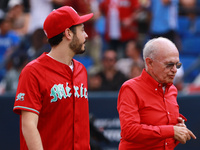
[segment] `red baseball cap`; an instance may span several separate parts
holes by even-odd
[[[71,26],[76,25],[83,23],[92,18],[93,14],[94,13],[91,13],[86,15],[80,16],[78,14],[72,7],[68,6],[65,6],[61,7],[52,11],[47,17],[44,22],[43,27],[45,33],[48,39],[49,39],[65,31],[66,28],[70,28]]]

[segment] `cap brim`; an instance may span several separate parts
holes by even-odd
[[[80,20],[79,18],[78,22],[75,22],[77,23],[73,25],[77,25],[83,23],[87,21],[93,17],[93,13],[91,13],[86,15],[80,16]]]

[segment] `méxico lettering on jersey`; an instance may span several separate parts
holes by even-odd
[[[72,89],[67,85],[69,85],[67,81],[65,88],[63,84],[54,84],[52,88],[51,87],[51,92],[50,96],[54,96],[53,97],[51,100],[51,102],[57,102],[59,98],[61,100],[63,98],[71,97],[72,95]],[[88,98],[87,87],[86,89],[82,83],[80,87],[78,86],[73,86],[74,94],[75,97],[77,98],[81,98],[85,97],[86,99]]]

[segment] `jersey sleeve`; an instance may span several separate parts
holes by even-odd
[[[39,77],[37,77],[37,72],[33,67],[29,66],[30,67],[25,67],[21,73],[19,79],[18,87],[17,90],[15,100],[13,111],[18,114],[21,114],[21,110],[24,110],[29,111],[34,113],[39,114],[42,106],[41,96],[40,91],[39,81]]]
[[[141,124],[140,119],[138,102],[137,101],[137,96],[134,92],[129,86],[125,85],[126,86],[123,85],[119,93],[117,107],[119,113],[119,117],[121,126],[121,136],[127,141],[131,142],[133,141],[139,143],[153,139],[159,138],[160,139],[170,138],[174,136],[174,132],[173,125],[162,125],[156,126],[144,124]]]

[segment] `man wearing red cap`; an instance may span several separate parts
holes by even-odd
[[[88,105],[87,82],[87,73],[85,67],[79,62],[73,59],[74,55],[83,53],[85,50],[85,43],[88,36],[85,31],[83,23],[91,18],[93,14],[88,14],[80,17],[73,8],[68,6],[64,6],[51,12],[46,19],[43,27],[48,39],[48,41],[52,48],[49,53],[45,53],[35,60],[29,63],[22,71],[20,77],[14,105],[14,112],[20,115],[20,150],[28,150],[26,149],[36,150],[89,150],[90,146],[89,142],[90,138],[89,133],[89,114]]]

